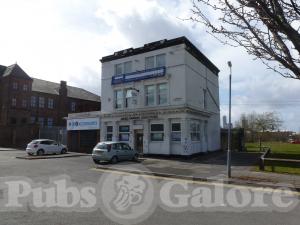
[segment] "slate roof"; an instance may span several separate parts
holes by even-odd
[[[55,95],[59,95],[59,92],[60,84],[35,78],[33,78],[32,89],[32,91],[46,93]],[[81,99],[85,100],[94,101],[100,102],[101,100],[100,96],[99,96],[81,88],[70,86],[67,85],[67,96],[71,98]]]
[[[25,79],[33,79],[28,75],[27,75],[25,71],[18,65],[16,64],[14,64],[7,67],[5,66],[0,66],[0,76],[5,77],[12,75],[12,74],[17,77]]]
[[[29,79],[33,80],[32,87],[32,91],[51,94],[55,95],[59,95],[59,91],[60,85],[61,84],[48,81],[30,77],[26,73],[19,65],[15,64],[8,66],[6,66],[0,65],[0,78],[3,77],[11,76],[11,75],[25,79]],[[99,96],[81,88],[71,86],[67,86],[67,96],[71,98],[100,102],[101,100],[100,96]]]

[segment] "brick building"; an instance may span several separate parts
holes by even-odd
[[[31,124],[37,124],[48,127],[57,126],[65,126],[66,122],[63,118],[68,116],[68,113],[74,113],[90,111],[100,111],[100,97],[83,89],[66,85],[66,81],[61,81],[60,84],[30,77],[19,65],[15,64],[7,67],[0,65],[0,126],[23,126]]]

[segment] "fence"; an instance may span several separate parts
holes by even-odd
[[[235,128],[233,129],[232,130],[232,134],[231,138],[232,142],[231,141],[232,146],[232,150],[243,151],[245,150],[245,138],[244,129],[242,128]],[[228,129],[221,129],[221,149],[223,150],[227,150],[228,148]]]
[[[38,126],[34,125],[27,125],[25,126],[17,126],[19,127],[13,126],[0,126],[0,146],[3,147],[14,147],[21,148],[25,149],[26,145],[33,139],[34,139],[38,138],[39,130]]]
[[[67,145],[67,131],[65,127],[44,127],[39,129],[39,138],[55,140],[60,143]]]

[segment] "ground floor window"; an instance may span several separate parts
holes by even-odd
[[[106,141],[112,141],[113,129],[113,127],[111,126],[107,126],[106,129]]]
[[[164,141],[164,125],[162,124],[151,124],[151,141]]]
[[[181,141],[181,124],[179,123],[172,123],[171,130],[171,140],[174,141]]]
[[[191,140],[194,141],[200,141],[200,122],[198,121],[192,121],[190,124],[190,130]]]
[[[129,126],[119,126],[119,141],[129,141],[130,130]]]
[[[50,127],[54,126],[53,125],[53,118],[48,118],[47,122],[47,126]]]

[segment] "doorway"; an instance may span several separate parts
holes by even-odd
[[[135,150],[139,153],[143,153],[143,130],[136,130],[135,133]]]

